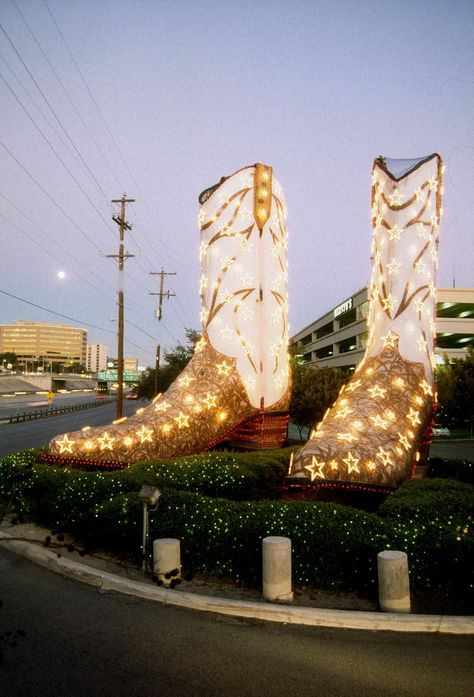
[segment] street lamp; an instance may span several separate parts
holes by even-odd
[[[149,512],[157,509],[158,505],[158,501],[161,495],[161,491],[158,487],[147,485],[143,485],[139,492],[139,497],[143,505],[143,529],[142,552],[143,559],[142,563],[142,567],[144,570],[148,570],[148,553],[147,555],[149,532]],[[149,507],[154,505],[154,509]]]

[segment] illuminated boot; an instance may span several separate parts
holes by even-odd
[[[194,356],[176,381],[148,407],[138,410],[137,414],[106,427],[89,429],[56,437],[50,444],[50,455],[83,460],[121,462],[147,461],[201,452],[226,439],[249,448],[279,447],[286,436],[290,392],[287,352],[288,331],[287,318],[287,251],[286,210],[281,189],[273,177],[271,167],[259,164],[242,169],[201,194],[200,222],[202,235],[200,252],[202,271],[200,286],[203,333],[195,348]]]
[[[435,154],[418,160],[389,160],[381,157],[375,160],[372,177],[373,246],[372,250],[373,274],[370,289],[369,332],[366,353],[350,382],[342,390],[333,407],[310,435],[310,439],[295,455],[289,474],[294,477],[309,478],[317,487],[364,488],[378,487],[391,488],[399,485],[412,474],[417,459],[423,432],[431,416],[434,388],[435,291],[441,196],[441,159]]]

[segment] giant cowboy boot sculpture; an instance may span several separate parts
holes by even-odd
[[[201,250],[201,315],[203,333],[195,348],[194,356],[176,381],[148,407],[107,427],[85,429],[53,438],[49,447],[51,455],[69,459],[131,463],[202,452],[225,439],[249,448],[279,447],[286,436],[290,392],[289,388],[287,304],[287,249],[286,210],[281,188],[274,178],[271,167],[258,164],[243,169],[203,192],[200,197]]]
[[[435,154],[418,160],[389,160],[381,157],[375,160],[372,178],[373,245],[372,249],[373,273],[370,289],[369,332],[365,355],[351,380],[342,390],[333,407],[310,435],[310,439],[295,455],[289,476],[310,479],[315,486],[348,488],[395,487],[411,476],[417,460],[423,432],[431,417],[434,391],[434,353],[437,252],[441,206],[441,158]]]

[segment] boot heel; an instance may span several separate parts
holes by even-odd
[[[262,412],[240,424],[233,432],[230,444],[231,446],[249,450],[275,449],[281,447],[286,437],[289,418],[288,412]]]

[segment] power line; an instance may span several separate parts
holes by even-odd
[[[78,266],[84,269],[100,282],[103,282],[101,277],[84,264],[77,258],[64,246],[33,220],[22,210],[1,192],[0,191],[0,196],[19,213],[23,216],[51,242],[55,246],[70,257]],[[24,230],[11,221],[2,213],[0,213],[9,223],[42,249],[44,253],[49,254],[51,253],[34,238],[30,238]],[[81,277],[76,271],[77,276],[90,285],[102,295],[104,295],[103,291],[86,279]]]
[[[101,193],[106,197],[106,195],[93,173],[90,169],[76,145],[65,128],[61,120],[47,98],[42,89],[28,67],[14,43],[1,23],[0,24],[0,29],[3,33],[19,59],[30,78],[33,82],[61,128],[73,147],[80,159],[83,165],[87,170]]]
[[[136,187],[139,188],[131,172],[125,159],[122,154],[118,145],[105,120],[92,92],[89,87],[87,82],[75,59],[73,54],[56,20],[46,0],[43,0],[45,6],[64,44],[73,63],[76,68],[87,91],[103,124],[116,148],[116,149]]]
[[[43,0],[45,6],[48,12],[79,75],[109,136],[113,143],[126,169],[143,201],[147,212],[155,228],[159,228],[146,202],[146,198],[144,197],[141,189],[119,147],[106,121],[94,96],[63,34],[48,4],[47,0]],[[155,246],[145,229],[141,230],[151,246]],[[157,238],[165,251],[170,252],[170,247],[163,242],[160,238]],[[198,265],[193,261],[189,260],[189,262],[195,269]],[[182,259],[183,254],[176,252],[176,255]]]
[[[20,167],[34,182],[38,187],[60,211],[69,221],[89,242],[100,254],[103,254],[101,250],[95,243],[77,224],[64,210],[28,170],[16,157],[4,143],[0,141],[0,145],[5,149],[10,156]]]
[[[93,142],[108,167],[110,172],[121,189],[123,190],[123,186],[120,182],[117,176],[99,144],[94,137],[91,131],[81,115],[70,95],[42,47],[35,35],[26,19],[14,0],[12,2],[17,10],[43,56],[62,89],[77,116]]]
[[[100,211],[89,196],[52,144],[36,122],[4,76],[0,74],[0,77],[11,93],[35,127],[46,142],[49,147],[63,166],[69,175],[94,209],[106,226],[111,230],[108,223]]]
[[[15,295],[1,289],[0,288],[0,293],[7,296],[36,308],[55,315],[67,320],[75,322],[107,333],[116,334],[113,330],[106,329],[102,327],[68,316],[37,304]],[[152,352],[136,344],[128,339],[125,339],[126,342],[138,349],[146,352],[147,353],[152,353]]]

